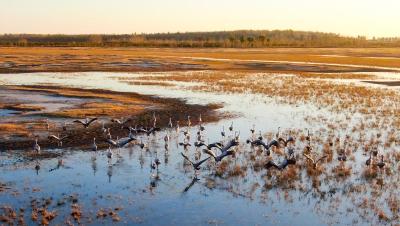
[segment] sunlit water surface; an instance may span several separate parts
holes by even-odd
[[[103,151],[97,155],[97,159],[92,161],[93,153],[74,150],[64,150],[64,166],[52,171],[57,165],[57,159],[42,160],[40,169],[37,173],[34,168],[36,162],[24,162],[12,155],[1,153],[0,181],[9,185],[19,193],[6,192],[0,193],[0,203],[17,208],[22,207],[27,208],[26,213],[27,224],[31,224],[29,207],[32,199],[52,198],[53,202],[48,209],[57,211],[57,217],[51,222],[62,223],[70,218],[71,202],[57,206],[57,202],[74,194],[83,212],[82,223],[96,225],[100,223],[115,224],[174,225],[215,225],[286,225],[369,224],[367,219],[360,219],[356,211],[347,211],[353,205],[349,202],[343,201],[335,214],[324,211],[332,202],[316,197],[313,193],[294,190],[285,190],[278,188],[265,189],[261,178],[266,171],[256,172],[249,170],[245,177],[223,178],[215,177],[207,165],[199,173],[199,180],[185,192],[185,188],[192,182],[193,170],[185,165],[180,153],[185,151],[176,143],[182,141],[182,136],[178,137],[173,129],[142,139],[149,142],[149,151],[142,150],[137,146],[114,150],[114,157],[110,165]],[[312,128],[315,132],[324,125],[304,121],[305,116],[323,116],[333,120],[345,115],[334,114],[309,104],[304,104],[296,106],[283,104],[262,95],[246,94],[221,94],[188,90],[184,88],[193,84],[176,83],[177,87],[150,86],[132,85],[118,78],[141,76],[134,73],[106,73],[88,72],[86,73],[43,73],[0,75],[0,82],[9,85],[40,85],[45,84],[84,88],[94,88],[186,99],[188,103],[223,103],[223,108],[218,111],[234,114],[236,118],[223,120],[216,123],[206,124],[206,137],[212,142],[221,139],[220,132],[223,126],[227,129],[234,120],[234,130],[240,132],[242,142],[251,135],[249,130],[254,123],[257,131],[276,132],[279,126],[284,130]],[[110,217],[96,219],[96,213],[101,208],[123,207],[118,213],[122,220],[114,223]],[[320,189],[328,191],[334,187],[338,192],[325,199],[334,199],[340,196],[340,189],[345,189],[346,183],[339,185],[327,181]],[[157,156],[162,162],[158,174],[150,169],[150,164]],[[169,150],[165,151],[163,137],[166,132],[172,136]],[[193,159],[195,148],[191,147],[186,153]],[[361,115],[354,115],[348,124],[361,119]],[[259,186],[253,193],[248,192],[257,182]],[[354,176],[350,179],[361,184],[359,176]],[[197,128],[191,128],[193,143]],[[362,164],[354,166],[354,171],[359,172]],[[365,156],[360,153],[355,157],[365,160]],[[296,150],[301,150],[304,145],[299,142]],[[2,110],[1,116],[13,113]],[[250,149],[244,143],[240,148]],[[307,184],[306,176],[302,175]],[[59,152],[63,150],[52,150]]]

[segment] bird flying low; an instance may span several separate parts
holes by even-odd
[[[98,119],[99,118],[93,118],[91,119],[87,118],[84,120],[75,120],[72,122],[77,123],[78,123],[82,125],[83,125],[84,128],[88,128],[92,123]]]

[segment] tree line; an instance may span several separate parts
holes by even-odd
[[[254,48],[277,47],[400,47],[400,38],[376,38],[368,39],[363,36],[353,37],[343,36],[333,33],[314,32],[285,30],[240,30],[236,31],[200,32],[170,33],[134,34],[87,34],[77,35],[55,34],[6,34],[0,35],[0,46],[28,46],[83,47],[173,47],[204,48],[210,47],[219,48]]]

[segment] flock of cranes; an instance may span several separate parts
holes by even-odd
[[[234,131],[234,125],[232,121],[226,132],[224,125],[220,131],[221,141],[210,143],[205,141],[204,134],[206,129],[200,114],[198,121],[198,129],[196,133],[196,141],[192,144],[197,148],[202,148],[201,152],[208,156],[202,159],[191,160],[188,155],[183,152],[179,154],[190,164],[196,173],[202,168],[200,166],[212,158],[217,164],[225,158],[229,156],[235,155],[236,149],[240,142],[240,131]],[[118,125],[119,129],[128,131],[128,136],[121,138],[117,137],[113,139],[110,129],[106,127],[103,121],[101,131],[104,137],[100,140],[108,144],[106,155],[110,162],[113,157],[113,148],[120,149],[131,143],[139,146],[142,150],[148,146],[139,135],[151,136],[161,131],[161,127],[157,127],[157,118],[154,113],[151,127],[131,126],[132,119],[111,119],[110,122]],[[256,147],[269,157],[275,148],[284,148],[285,152],[283,161],[278,163],[271,160],[267,161],[263,166],[267,169],[274,168],[280,170],[284,170],[287,166],[296,164],[295,146],[296,142],[290,131],[286,139],[282,137],[279,128],[274,138],[269,141],[265,140],[261,132],[256,135],[255,124],[250,130],[251,137],[245,140],[252,147]],[[174,126],[171,118],[169,119],[168,124],[169,129],[163,137],[165,150],[169,149],[170,131],[175,129],[178,140],[183,134],[183,141],[177,144],[185,150],[192,146],[190,135],[192,125],[191,117],[187,116],[185,127],[180,128],[180,123],[178,120]],[[306,138],[307,144],[304,149],[303,155],[308,163],[315,169],[328,157],[325,155],[319,156],[312,156],[311,151],[311,136],[308,131]],[[368,166],[375,165],[382,169],[385,165],[383,154],[377,162],[373,161],[377,156],[378,152],[371,152],[365,163]],[[83,120],[75,120],[72,122],[86,129],[90,128],[92,124],[98,120],[97,118],[87,118]],[[73,139],[67,135],[58,135],[49,135],[47,138],[56,142],[61,149],[64,140]],[[338,153],[337,161],[342,162],[348,161],[344,150]],[[151,163],[151,168],[157,170],[161,163],[159,159],[155,158]],[[93,138],[91,149],[94,153],[98,153],[98,146],[96,142],[96,137]],[[42,150],[36,137],[34,144],[33,149],[37,154]],[[61,130],[66,131],[66,122]],[[41,167],[37,164],[36,169]]]

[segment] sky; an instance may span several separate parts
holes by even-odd
[[[259,0],[0,0],[0,33],[85,34],[119,34],[142,33],[202,31],[216,31],[246,29],[286,29],[340,33],[347,36],[388,37],[400,36],[400,0]]]

